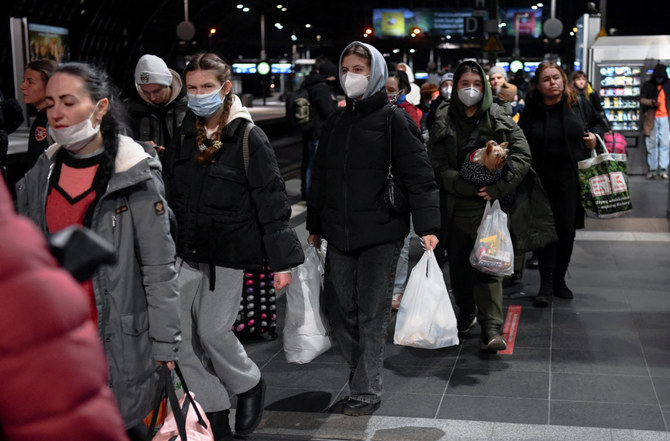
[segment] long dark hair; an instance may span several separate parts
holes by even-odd
[[[54,71],[52,76],[60,73],[69,75],[79,78],[83,84],[92,101],[97,103],[105,97],[109,100],[108,110],[101,120],[100,127],[104,150],[98,170],[94,179],[94,189],[96,193],[96,198],[89,206],[84,218],[84,226],[91,226],[93,212],[99,198],[106,190],[109,181],[114,171],[116,157],[118,150],[119,134],[126,127],[124,109],[119,98],[119,90],[110,80],[108,76],[104,71],[85,63],[74,63],[65,64]],[[67,154],[66,149],[60,149],[54,159],[58,162],[62,162]],[[50,187],[57,183],[50,182]],[[56,176],[52,174],[52,182]]]
[[[184,78],[187,73],[199,70],[207,70],[213,72],[222,85],[231,78],[231,67],[215,54],[211,53],[201,53],[194,56],[189,62],[184,70]],[[217,131],[212,135],[212,139],[219,140],[221,133],[228,119],[233,100],[233,92],[226,94],[223,105],[223,111],[219,118]],[[196,154],[196,158],[200,165],[206,166],[215,162],[214,156],[219,148],[212,146],[208,146],[205,150],[200,151]],[[206,145],[207,138],[205,122],[205,118],[200,117],[196,117],[197,141],[197,145]]]

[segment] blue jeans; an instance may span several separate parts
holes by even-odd
[[[397,260],[403,241],[370,246],[350,252],[340,251],[329,243],[326,258],[324,284],[325,311],[333,330],[333,334],[338,346],[350,369],[349,385],[351,398],[368,403],[380,402],[383,388],[382,380],[384,351],[386,342],[388,324],[390,320],[393,283]]]
[[[404,240],[403,246],[400,252],[395,275],[394,287],[393,292],[403,294],[407,284],[409,269],[409,255],[411,240],[414,235],[414,230],[412,221],[410,216],[410,231],[408,235]]]
[[[657,172],[659,168],[664,170],[668,170],[670,143],[669,139],[670,133],[670,125],[667,117],[660,118],[655,118],[654,126],[650,135],[645,139],[648,156],[647,157],[649,168],[651,172]]]
[[[313,167],[313,163],[318,147],[319,140],[313,138],[311,132],[303,133],[303,148],[301,170],[301,191],[303,199],[306,200],[308,196],[311,182],[311,176]]]

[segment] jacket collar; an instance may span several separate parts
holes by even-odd
[[[385,90],[381,90],[367,98],[360,100],[356,100],[346,97],[346,109],[353,112],[370,113],[388,104],[388,98]]]
[[[119,135],[119,143],[117,155],[115,161],[115,170],[109,182],[108,191],[112,191],[133,185],[137,183],[151,178],[151,169],[161,171],[161,164],[157,157],[148,152],[144,147],[136,142],[130,137],[123,135]],[[61,145],[54,143],[46,150],[46,156],[52,161],[57,151],[61,149]]]

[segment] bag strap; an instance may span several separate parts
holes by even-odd
[[[174,383],[170,371],[166,365],[161,366],[156,398],[151,422],[149,428],[149,436],[153,437],[161,402],[164,396],[167,396],[176,424],[181,441],[187,441],[186,430],[186,420],[190,404],[192,405],[198,419],[198,423],[206,429],[207,425],[199,411],[185,381],[182,373],[177,362],[175,360],[175,371],[181,383],[185,393],[184,407],[180,407],[178,397],[177,399]]]
[[[244,164],[245,174],[249,173],[248,172],[249,162],[249,135],[254,126],[253,122],[249,122],[245,128],[243,137],[242,148],[243,160]]]
[[[387,180],[393,179],[392,166],[392,125],[391,121],[396,109],[396,106],[391,106],[391,110],[387,113],[386,124],[386,128],[388,140],[389,159]]]

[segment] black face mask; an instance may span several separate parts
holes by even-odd
[[[656,77],[654,78],[655,80],[658,84],[662,84],[664,82],[665,78],[661,77]]]

